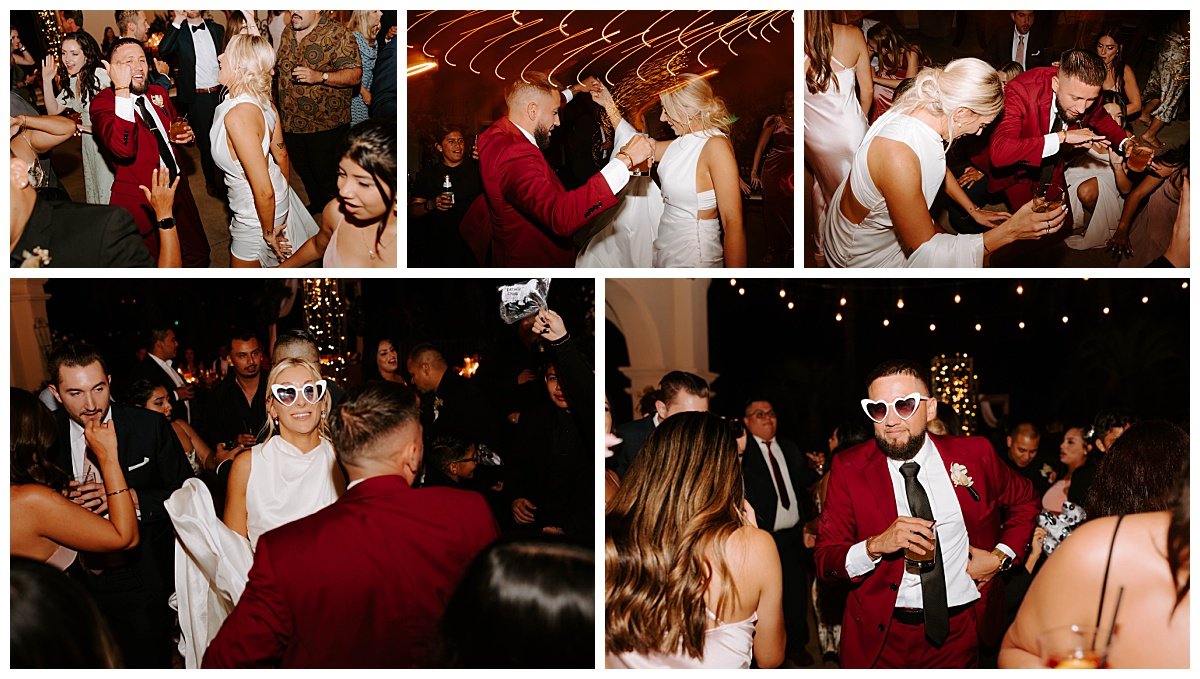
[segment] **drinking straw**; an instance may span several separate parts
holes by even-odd
[[[1106,667],[1107,663],[1107,656],[1110,649],[1113,636],[1115,631],[1119,609],[1125,587],[1123,586],[1119,589],[1113,612],[1106,642],[1105,653],[1100,662],[1100,668]]]

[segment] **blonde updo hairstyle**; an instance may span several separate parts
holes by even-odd
[[[936,115],[945,115],[949,120],[948,136],[952,142],[955,136],[953,114],[960,107],[984,117],[994,117],[1002,113],[1004,102],[1003,86],[998,72],[984,61],[974,58],[964,58],[951,61],[945,68],[925,67],[915,76],[912,84],[892,106],[900,112],[908,113],[920,108]]]
[[[249,95],[265,103],[270,101],[272,74],[275,64],[275,54],[266,37],[242,34],[233,36],[226,47],[225,52],[228,67],[232,70],[233,75],[228,86],[228,97],[235,97]]]
[[[717,129],[728,136],[731,128],[732,118],[722,98],[714,95],[712,90],[706,79],[693,74],[685,74],[678,85],[659,95],[663,109],[671,119],[689,125],[689,131],[699,131],[707,129]]]

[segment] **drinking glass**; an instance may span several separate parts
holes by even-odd
[[[1056,210],[1064,204],[1064,192],[1062,187],[1049,183],[1039,185],[1035,193],[1033,211],[1037,213],[1044,213]]]
[[[1051,669],[1102,669],[1106,664],[1107,654],[1111,644],[1107,630],[1098,630],[1094,626],[1073,624],[1046,629],[1039,636],[1040,656],[1045,667]]]

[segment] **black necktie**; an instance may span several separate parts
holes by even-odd
[[[170,173],[169,179],[172,183],[178,174],[178,169],[172,152],[166,140],[159,129],[147,107],[143,96],[135,97],[135,103],[139,111],[142,122],[150,129],[154,136],[162,162],[168,168]]]
[[[202,24],[190,26],[193,33],[199,31],[206,30],[206,27],[204,23],[200,23]]]
[[[783,508],[786,510],[790,509],[791,501],[781,469],[771,449],[771,440],[765,440],[764,443],[776,485],[778,489],[779,498]]]
[[[933,567],[920,573],[921,579],[925,625],[925,634],[930,641],[939,646],[944,642],[949,630],[949,619],[943,561],[939,542],[938,540]],[[910,461],[901,465],[900,470],[905,480],[905,488],[910,510],[917,517],[932,521],[933,515],[927,493],[918,480],[919,464]]]
[[[1050,183],[1053,178],[1057,166],[1063,156],[1063,149],[1060,148],[1059,153],[1049,158],[1043,159],[1043,163],[1040,169],[1040,182],[1044,184]],[[1064,128],[1063,116],[1055,114],[1050,130],[1050,134],[1056,134]]]

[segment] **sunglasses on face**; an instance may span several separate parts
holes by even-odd
[[[301,397],[309,404],[314,404],[318,402],[325,396],[327,389],[327,381],[322,379],[315,382],[310,382],[300,386],[292,385],[274,384],[270,385],[271,392],[277,402],[284,406],[291,406],[298,402]]]
[[[882,423],[886,417],[889,406],[903,420],[911,419],[921,401],[930,400],[930,397],[922,397],[916,391],[906,396],[898,398],[891,402],[880,400],[862,399],[861,404],[864,411],[873,422]]]

